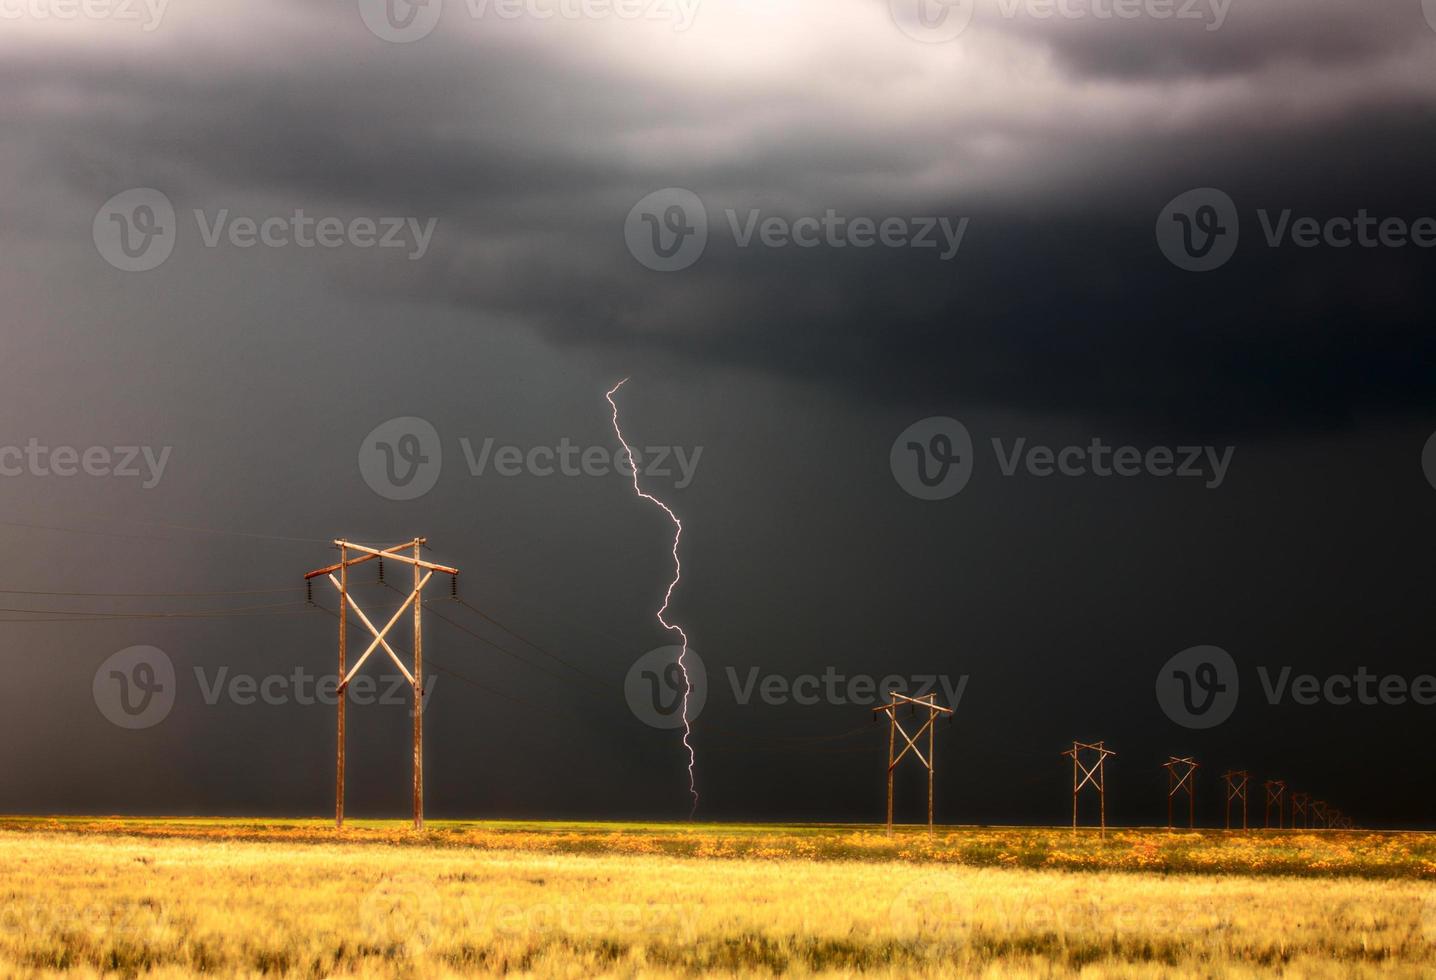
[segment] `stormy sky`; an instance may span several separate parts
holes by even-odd
[[[937,818],[953,823],[1067,820],[1071,741],[1108,741],[1110,817],[1126,824],[1162,821],[1167,755],[1200,758],[1199,819],[1219,824],[1218,774],[1231,767],[1314,794],[1372,827],[1433,822],[1426,748],[1436,707],[1411,696],[1433,665],[1431,533],[1436,529],[1436,355],[1431,317],[1436,290],[1436,2],[972,0],[686,0],[172,1],[67,7],[64,0],[0,1],[0,291],[4,304],[0,440],[5,757],[0,811],[321,814],[332,811],[334,707],[295,695],[293,671],[334,672],[335,619],[304,604],[302,573],[334,561],[333,538],[386,544],[426,535],[432,559],[462,568],[459,604],[436,578],[425,624],[427,794],[430,816],[685,817],[690,809],[680,733],[648,723],[671,704],[639,659],[673,639],[653,618],[672,574],[671,523],[611,465],[617,444],[604,395],[619,379],[622,428],[649,463],[639,480],[683,519],[683,575],[670,609],[705,665],[707,700],[693,722],[700,818],[882,819],[885,736],[854,678],[934,679],[958,712],[937,731]],[[383,697],[349,710],[350,813],[402,816],[408,804],[408,705]],[[1194,647],[1220,647],[1229,718],[1193,723],[1171,704],[1171,660]],[[163,718],[127,728],[110,657],[136,646],[164,651]],[[913,482],[942,433],[959,432],[961,487],[932,500]],[[354,571],[357,602],[382,625],[401,599],[368,565]],[[702,253],[668,272],[652,257],[706,227]],[[898,816],[921,817],[923,780],[905,759]],[[1187,268],[1217,227],[1231,253],[1206,272]],[[1319,686],[1309,705],[1278,680],[1286,667]],[[1126,476],[1091,447],[1133,447]],[[238,674],[271,685],[254,703],[229,685]],[[1389,681],[1345,702],[1357,672]],[[421,464],[427,489],[384,482]],[[381,696],[397,670],[372,659]]]

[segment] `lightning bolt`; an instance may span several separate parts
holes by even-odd
[[[629,462],[635,492],[639,497],[652,502],[664,511],[675,526],[672,549],[676,575],[668,585],[663,603],[657,613],[657,619],[664,628],[677,633],[681,639],[681,650],[677,661],[684,680],[684,690],[681,708],[684,732],[682,742],[688,753],[689,788],[692,799],[690,819],[696,811],[699,799],[695,779],[696,754],[690,740],[692,729],[688,715],[689,699],[692,687],[685,660],[688,650],[688,637],[680,626],[669,622],[665,618],[674,590],[681,578],[681,561],[679,555],[679,545],[683,528],[682,522],[669,506],[641,488],[633,453],[619,426],[618,408],[613,396],[629,379],[625,378],[605,394],[612,409],[612,424]]]

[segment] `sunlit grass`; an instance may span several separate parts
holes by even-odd
[[[1376,878],[1436,879],[1436,835],[1410,832],[1320,831],[1191,832],[1144,829],[1109,830],[1105,838],[1087,829],[941,827],[930,837],[924,828],[904,827],[892,838],[873,825],[489,821],[430,821],[418,836],[402,821],[349,821],[341,834],[325,820],[266,820],[223,818],[182,818],[0,817],[0,830],[121,833],[154,838],[331,842],[565,853],[663,855],[678,857],[932,862],[967,866],[1070,870],[1114,870],[1297,876],[1349,875]]]
[[[890,844],[876,828],[436,822],[421,836],[394,822],[358,822],[340,839],[320,821],[5,820],[0,831],[0,976],[432,977],[508,973],[546,977],[817,974],[1042,976],[1078,971],[1091,976],[1253,976],[1279,970],[1294,976],[1416,976],[1436,974],[1436,895],[1417,856],[1428,844],[1425,835],[1291,835],[1281,853],[1317,856],[1325,865],[1303,877],[1223,873],[1221,866],[1267,861],[1265,835],[1177,835],[1142,830],[1079,836],[1055,830],[943,830],[932,843],[911,829]],[[1190,855],[1206,854],[1199,874],[1153,873],[1148,863],[1176,838]],[[1006,854],[1067,854],[1111,866],[1079,871],[1023,866]],[[1381,876],[1335,870],[1357,860],[1344,852],[1377,842]],[[544,835],[589,846],[540,847]]]

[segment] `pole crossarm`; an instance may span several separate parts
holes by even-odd
[[[920,698],[916,698],[890,691],[889,695],[895,701],[875,706],[871,709],[874,713],[881,712],[887,712],[899,705],[894,702],[901,702],[925,708],[930,708],[940,713],[947,714],[953,714],[955,709],[935,704],[935,694],[924,695]]]
[[[340,562],[305,573],[305,580],[331,574],[343,568],[356,566],[376,559],[385,558],[412,565],[434,572],[456,576],[460,574],[459,569],[396,553],[401,549],[412,549],[417,546],[421,547],[427,543],[427,539],[419,538],[384,549],[378,549],[339,539],[333,543],[339,548],[358,551],[362,553],[358,558],[344,559]]]

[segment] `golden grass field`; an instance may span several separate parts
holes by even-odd
[[[1436,838],[1422,834],[1109,831],[1106,839],[1061,830],[940,828],[934,837],[906,828],[893,841],[872,827],[435,822],[417,836],[397,822],[356,822],[341,835],[317,821],[77,819],[0,818],[0,977],[440,977],[505,973],[542,977],[735,975],[952,976],[1430,976],[1436,973]]]

